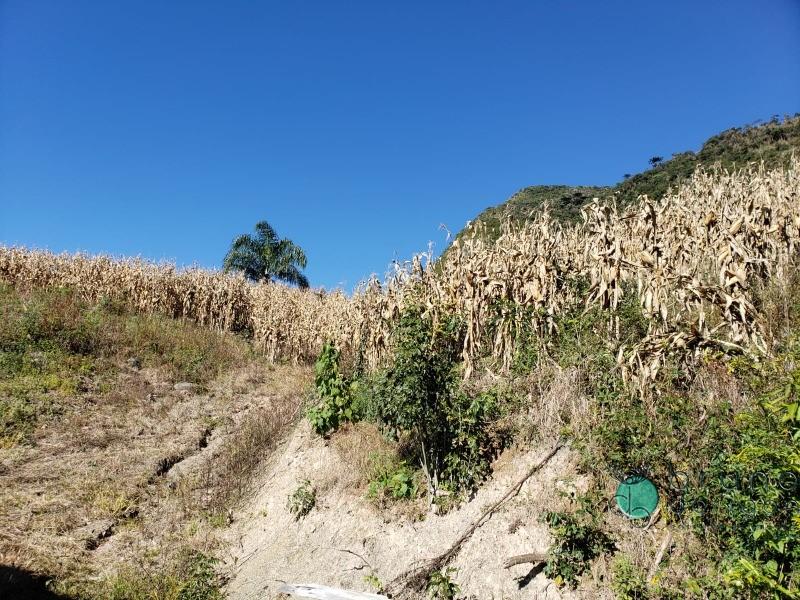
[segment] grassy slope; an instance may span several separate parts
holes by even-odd
[[[191,598],[195,600],[219,599],[213,568],[214,531],[225,523],[226,510],[239,499],[256,467],[299,402],[307,381],[304,368],[269,366],[242,338],[158,315],[136,315],[110,304],[90,305],[66,290],[42,290],[24,294],[0,283],[0,597],[49,597],[47,590],[55,588],[64,598],[128,600]],[[189,393],[174,389],[175,382],[191,382],[195,386]],[[107,529],[110,535],[101,536],[86,529]]]
[[[516,193],[500,205],[488,208],[481,213],[466,231],[472,231],[477,223],[485,224],[487,236],[494,237],[498,235],[501,221],[509,216],[512,221],[524,220],[542,207],[545,202],[549,203],[554,217],[563,222],[570,223],[580,220],[580,208],[594,197],[609,199],[616,196],[621,205],[632,203],[639,196],[645,194],[652,198],[661,198],[670,187],[675,187],[690,176],[699,165],[707,167],[719,164],[724,168],[736,167],[763,160],[767,168],[773,168],[787,164],[792,152],[800,150],[800,115],[780,121],[776,120],[754,127],[732,128],[708,139],[698,153],[690,151],[674,154],[672,158],[651,169],[631,176],[613,187],[552,185],[527,187]]]

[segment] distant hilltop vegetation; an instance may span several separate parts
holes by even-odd
[[[698,153],[688,151],[674,154],[669,160],[655,155],[649,159],[652,168],[637,174],[625,174],[623,180],[615,186],[591,186],[539,185],[527,187],[517,192],[501,204],[486,209],[458,235],[481,231],[479,235],[494,239],[499,235],[501,222],[506,218],[518,223],[527,221],[548,202],[553,217],[565,224],[581,220],[581,208],[595,197],[608,200],[615,198],[620,206],[630,205],[642,194],[654,200],[663,197],[670,188],[676,188],[693,174],[698,166],[711,167],[718,164],[723,168],[743,167],[750,163],[763,161],[767,169],[787,167],[793,152],[800,150],[800,113],[780,119],[777,115],[768,122],[729,129],[709,138]]]

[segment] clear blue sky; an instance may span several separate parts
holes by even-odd
[[[0,243],[128,255],[218,267],[231,239],[263,218],[307,250],[311,284],[351,288],[360,279],[435,242],[439,250],[445,245],[441,222],[455,232],[485,207],[499,203],[523,186],[548,183],[613,184],[625,173],[646,169],[648,157],[697,148],[704,139],[720,130],[800,110],[800,1],[465,1],[341,2],[0,0]]]

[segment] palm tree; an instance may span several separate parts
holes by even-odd
[[[309,287],[308,279],[300,270],[306,268],[307,260],[304,251],[290,240],[280,238],[267,221],[259,221],[255,226],[256,235],[242,234],[234,240],[223,262],[223,267],[226,272],[233,270],[240,271],[249,279],[256,282],[266,280],[278,279],[305,289]]]

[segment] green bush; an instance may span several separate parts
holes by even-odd
[[[800,371],[795,367],[800,356],[800,343],[795,341],[786,353],[764,365],[756,366],[756,374],[749,379],[753,391],[760,391],[757,407],[737,415],[724,448],[712,459],[701,480],[692,482],[687,491],[685,501],[697,534],[720,549],[725,583],[748,597],[800,598],[800,420],[797,415],[800,398]],[[783,369],[786,364],[791,365],[788,373]]]
[[[593,559],[612,550],[615,546],[609,535],[600,528],[600,521],[587,498],[578,498],[581,505],[575,513],[559,512],[547,512],[541,520],[548,525],[554,541],[549,549],[544,573],[558,585],[574,586],[579,578],[588,568]]]
[[[702,544],[692,550],[688,561],[709,566],[705,575],[683,579],[680,585],[695,596],[713,598],[800,598],[800,420],[797,415],[800,398],[800,343],[793,339],[772,359],[758,362],[742,357],[727,361],[728,366],[750,400],[749,407],[736,412],[728,402],[713,398],[698,397],[679,381],[665,377],[658,383],[661,395],[649,409],[640,397],[622,393],[615,403],[601,405],[600,420],[590,433],[594,468],[621,472],[642,467],[656,482],[671,518],[691,527]],[[674,590],[650,588],[650,597],[679,596]],[[705,367],[708,372],[725,368],[711,359]],[[635,588],[632,578],[620,575],[618,579]]]
[[[447,407],[446,416],[448,429],[444,454],[444,468],[441,473],[442,479],[456,490],[470,490],[489,475],[491,460],[507,442],[506,432],[495,429],[494,425],[501,413],[497,395],[491,391],[470,397],[459,391]]]
[[[343,377],[339,370],[339,364],[340,352],[331,344],[325,344],[320,356],[315,365],[315,388],[319,403],[307,411],[307,416],[315,432],[321,435],[328,435],[339,427],[341,423],[354,420],[353,401],[353,392],[351,384]]]
[[[462,331],[457,319],[448,319],[435,323],[416,306],[405,310],[395,331],[395,351],[391,365],[375,379],[374,393],[381,400],[375,403],[379,423],[390,433],[396,436],[405,433],[410,435],[410,445],[430,474],[451,490],[469,489],[488,474],[490,461],[499,442],[492,427],[500,413],[496,394],[486,394],[470,397],[460,389],[457,369]]]

